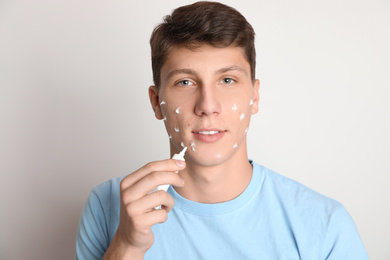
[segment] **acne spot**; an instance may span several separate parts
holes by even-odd
[[[193,142],[191,142],[190,145],[191,150],[195,152],[196,151],[195,148],[195,143]]]
[[[180,131],[178,127],[177,129],[175,126],[174,131],[177,133]]]
[[[233,147],[233,149],[237,148],[238,146],[236,142]]]
[[[243,112],[240,116],[240,120],[243,120],[245,118],[245,114]]]
[[[175,111],[175,114],[180,114],[180,109],[182,108],[178,107]]]
[[[166,104],[164,100],[162,100],[160,104],[161,105],[162,105]]]
[[[236,104],[234,104],[232,108],[233,111],[237,111],[238,108]]]

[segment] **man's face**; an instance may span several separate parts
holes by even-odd
[[[173,48],[161,70],[161,86],[158,92],[152,85],[150,89],[151,100],[157,118],[164,121],[171,144],[171,151],[177,152],[181,151],[184,145],[188,147],[186,158],[199,164],[211,166],[219,164],[237,154],[246,156],[246,133],[248,129],[251,115],[258,111],[259,93],[258,95],[259,83],[257,79],[254,85],[251,80],[250,67],[243,54],[242,49],[238,47],[216,48],[209,45],[204,45],[192,50],[180,47]]]

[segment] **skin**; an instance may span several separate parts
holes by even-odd
[[[123,179],[120,186],[121,194],[120,220],[118,229],[103,259],[141,259],[154,242],[154,238],[151,228],[155,224],[165,222],[174,204],[173,198],[166,191],[160,191],[149,194],[156,186],[170,183],[181,196],[194,201],[204,203],[218,203],[233,199],[242,193],[249,183],[252,175],[252,167],[247,158],[246,132],[252,114],[258,113],[259,91],[259,80],[252,82],[250,72],[250,65],[246,60],[240,47],[217,48],[207,45],[191,50],[174,46],[161,70],[161,85],[158,90],[154,85],[149,88],[150,101],[157,119],[164,121],[170,140],[171,157],[182,150],[181,142],[188,147],[185,157],[186,162],[177,161],[171,159],[149,163]],[[206,135],[206,131],[217,131],[216,134]],[[157,205],[163,205],[161,210],[153,210]],[[194,144],[195,150],[190,149],[190,143]]]

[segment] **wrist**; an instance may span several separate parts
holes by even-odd
[[[147,250],[148,249],[141,249],[133,246],[128,243],[122,239],[118,236],[118,232],[117,231],[103,258],[103,260],[111,260],[109,259],[122,260],[128,259],[135,260],[142,260]]]

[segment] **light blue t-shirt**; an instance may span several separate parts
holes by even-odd
[[[341,204],[271,170],[252,162],[253,172],[251,182],[243,193],[231,201],[215,204],[205,204],[193,202],[181,197],[171,186],[168,191],[175,200],[175,205],[169,214],[166,223],[156,224],[152,228],[155,238],[154,244],[146,254],[144,259],[211,259],[262,259],[271,260],[275,259],[336,260],[359,260],[368,258],[354,223],[349,214]],[[119,185],[122,177],[108,181],[94,188],[89,197],[82,214],[77,237],[77,258],[84,260],[101,259],[114,236],[119,223]]]

